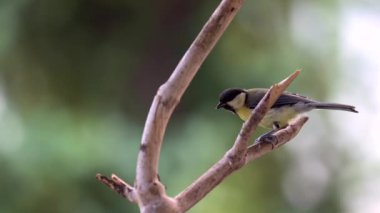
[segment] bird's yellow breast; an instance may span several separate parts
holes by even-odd
[[[251,113],[251,109],[250,109],[246,107],[242,107],[236,110],[235,111],[238,116],[244,121],[246,121],[249,117]]]
[[[274,122],[278,122],[281,128],[286,126],[289,122],[291,120],[296,117],[298,113],[293,107],[289,106],[285,106],[283,107],[270,109],[259,124],[261,126],[265,128],[272,128]],[[246,107],[242,107],[236,110],[235,110],[237,115],[243,120],[246,121],[249,117],[251,113],[251,109],[250,109]]]

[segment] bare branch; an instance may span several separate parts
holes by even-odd
[[[169,120],[175,107],[176,107],[184,92],[199,69],[201,65],[229,24],[242,4],[244,0],[223,0],[212,15],[183,57],[170,77],[167,82],[160,87],[152,103],[145,125],[138,157],[136,171],[136,178],[135,187],[141,200],[140,207],[146,205],[152,201],[166,197],[165,191],[163,186],[157,178],[158,172],[158,164],[161,146],[163,141],[163,137]]]
[[[194,205],[205,196],[229,175],[246,164],[248,140],[250,140],[251,136],[266,113],[279,97],[296,77],[301,73],[298,69],[297,71],[279,83],[272,86],[253,111],[250,117],[243,125],[238,136],[237,137],[233,146],[224,156],[224,157],[215,164],[205,173],[182,192],[175,198],[181,211],[186,211]],[[281,140],[288,139],[282,135]],[[297,135],[292,133],[292,136]]]
[[[167,81],[158,89],[151,106],[146,120],[137,161],[135,186],[133,188],[115,175],[108,177],[98,174],[96,178],[122,196],[139,205],[141,212],[185,212],[194,205],[220,183],[224,178],[250,161],[268,152],[266,146],[258,147],[252,146],[248,147],[248,142],[260,121],[273,104],[286,88],[298,76],[299,70],[283,81],[271,87],[254,110],[249,118],[243,125],[237,137],[233,146],[220,161],[213,166],[203,175],[175,198],[167,197],[164,185],[158,179],[158,164],[165,131],[169,120],[175,108],[203,62],[217,42],[245,0],[222,0],[217,8],[187,51]],[[289,126],[287,130],[276,132],[276,138],[281,145],[296,135],[303,124],[300,120]]]
[[[134,203],[138,203],[135,189],[131,186],[125,182],[120,178],[117,175],[113,174],[112,173],[111,178],[109,178],[103,175],[99,174],[97,174],[95,178],[104,184],[123,197]]]

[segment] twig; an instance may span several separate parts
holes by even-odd
[[[123,197],[134,203],[138,203],[136,195],[136,192],[134,188],[125,182],[120,178],[117,175],[113,174],[112,173],[111,178],[109,178],[103,175],[99,174],[97,174],[95,178],[104,184]]]
[[[225,178],[232,173],[246,164],[248,154],[251,155],[251,150],[247,153],[248,142],[252,134],[266,113],[279,97],[296,77],[301,73],[298,69],[297,71],[279,83],[272,86],[253,111],[250,117],[243,125],[238,136],[237,137],[233,146],[224,156],[224,157],[215,164],[206,172],[175,198],[178,203],[179,209],[183,212],[189,209],[205,196]],[[296,128],[290,128],[286,131],[281,131],[281,137],[278,137],[280,145],[285,140],[289,139],[297,134],[292,131]],[[266,149],[258,149],[263,151],[268,152]],[[255,156],[259,156],[257,152]]]

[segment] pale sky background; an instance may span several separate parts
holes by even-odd
[[[348,88],[350,92],[344,91],[340,91],[344,99],[350,99],[355,101],[360,112],[360,119],[346,128],[347,137],[361,144],[351,144],[351,150],[357,160],[362,163],[363,178],[361,183],[348,194],[346,202],[347,206],[347,212],[357,213],[362,212],[371,213],[380,212],[380,145],[379,141],[380,121],[380,38],[380,11],[378,7],[362,6],[353,5],[349,5],[344,8],[342,15],[342,30],[341,28],[342,42],[341,54],[342,56],[342,68],[350,74],[343,76],[348,78],[344,82],[349,82],[344,89]]]
[[[343,1],[341,12],[337,14],[339,30],[338,46],[339,64],[342,74],[340,79],[333,79],[339,84],[329,99],[335,102],[355,105],[360,113],[356,114],[331,112],[326,113],[339,131],[336,133],[339,140],[333,142],[333,146],[350,153],[354,159],[346,164],[337,164],[342,172],[339,176],[342,182],[355,180],[358,176],[360,181],[356,181],[351,184],[342,184],[343,204],[346,212],[353,213],[380,213],[380,141],[378,135],[380,131],[380,13],[379,4],[369,1],[361,1],[355,2]],[[325,129],[315,128],[321,114],[312,112],[309,116],[312,120],[296,140],[300,140],[298,144],[291,143],[287,148],[299,158],[299,165],[294,165],[294,170],[290,169],[283,183],[284,192],[290,202],[297,207],[306,209],[321,200],[327,190],[330,173],[322,163],[317,148],[323,141],[312,140],[323,136]],[[329,23],[323,13],[323,7],[318,7],[319,2],[312,1],[296,2],[293,9],[293,33],[296,41],[312,50],[319,48],[323,51],[326,44],[324,35],[332,28],[334,23]],[[321,135],[318,137],[311,137],[314,135]],[[294,174],[299,174],[296,178]]]

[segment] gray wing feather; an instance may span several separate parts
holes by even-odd
[[[301,95],[295,93],[285,92],[284,92],[273,105],[272,108],[277,108],[283,106],[289,105],[293,105],[299,102],[306,103],[318,103],[318,102]],[[256,93],[253,95],[257,98],[252,99],[248,98],[246,104],[252,109],[256,107],[258,103],[265,94],[266,93],[268,89],[252,89],[247,91],[250,93],[251,92]]]

